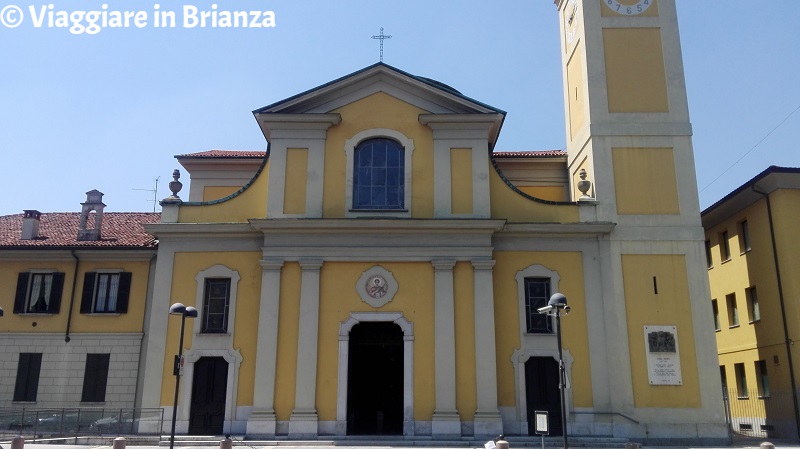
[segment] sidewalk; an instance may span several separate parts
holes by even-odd
[[[469,445],[459,444],[448,445],[446,441],[438,444],[427,441],[388,440],[338,441],[297,441],[285,440],[263,441],[244,441],[233,438],[233,449],[320,449],[325,448],[348,449],[383,448],[444,449],[484,448],[474,442],[465,442]],[[26,442],[23,449],[112,449],[113,437],[109,437],[106,444],[100,443],[96,437],[91,440],[85,440],[85,444],[63,444],[56,441],[74,441],[74,437],[50,442]],[[642,446],[642,449],[729,449],[733,448],[752,449],[760,449],[759,442],[749,442],[742,444],[734,444],[730,446]],[[182,449],[201,449],[220,448],[219,443],[210,439],[200,442],[176,441],[175,448]],[[127,447],[134,449],[164,449],[168,447],[167,440],[162,440],[161,445],[151,443],[140,445],[133,442],[128,442]],[[788,442],[783,444],[779,441],[773,443],[776,449],[800,449],[800,445],[796,442]],[[561,443],[550,440],[546,442],[547,449],[561,449]],[[596,449],[591,446],[584,444],[578,443],[570,448],[580,449]],[[0,449],[11,449],[11,441],[2,440],[0,444]],[[536,448],[541,447],[527,440],[524,445],[519,445],[515,447]],[[510,442],[510,449],[515,449],[514,442]],[[624,444],[619,448],[624,449]],[[606,445],[603,449],[609,449]]]

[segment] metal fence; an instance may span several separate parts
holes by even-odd
[[[724,402],[732,437],[736,440],[753,438],[788,439],[798,439],[798,434],[795,408],[797,401],[793,394],[788,392],[771,392],[764,394],[751,390],[745,392],[733,389],[723,390]]]
[[[78,408],[42,409],[8,408],[0,408],[0,436],[15,436],[20,435],[30,439],[71,436],[100,435],[150,435],[160,433],[163,422],[163,409],[159,408],[142,409],[138,408],[112,409],[82,407]]]

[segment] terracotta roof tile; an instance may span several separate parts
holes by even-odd
[[[177,158],[262,158],[266,155],[266,151],[236,150],[224,150],[215,149],[206,151],[194,153],[182,154],[173,156]]]
[[[0,249],[31,247],[47,248],[62,247],[95,247],[118,248],[154,248],[158,245],[155,237],[145,232],[143,224],[156,223],[160,222],[161,213],[117,212],[104,212],[101,228],[101,241],[77,241],[80,213],[76,212],[66,213],[41,213],[38,238],[29,240],[20,239],[23,220],[23,214],[0,216]]]
[[[566,151],[562,150],[545,150],[543,151],[514,151],[500,152],[496,151],[492,153],[493,157],[498,158],[535,158],[539,157],[543,158],[550,157],[563,157],[567,155]]]

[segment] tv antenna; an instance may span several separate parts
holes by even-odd
[[[160,179],[160,176],[154,178],[154,185],[152,189],[147,189],[133,188],[132,190],[152,192],[153,194],[153,199],[146,201],[149,201],[153,203],[153,212],[156,212],[156,205],[158,204],[157,197],[158,187],[158,183]]]

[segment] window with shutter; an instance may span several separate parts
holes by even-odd
[[[105,400],[107,382],[108,378],[110,359],[110,354],[87,354],[81,402],[104,402]]]
[[[81,313],[87,314],[91,313],[96,314],[102,314],[106,313],[110,314],[127,313],[128,302],[130,290],[132,274],[128,272],[87,272],[84,277],[83,290],[81,304]]]
[[[56,314],[59,312],[64,280],[64,273],[58,272],[25,272],[19,273],[18,278],[14,308],[14,313],[21,314]]]
[[[42,353],[20,353],[18,364],[16,380],[13,401],[18,402],[36,402],[41,367]]]

